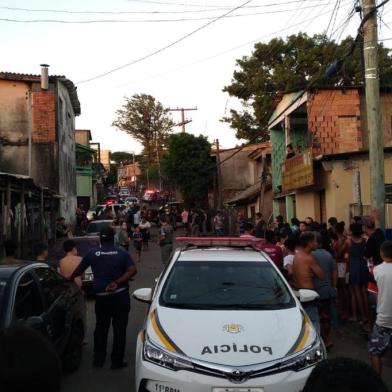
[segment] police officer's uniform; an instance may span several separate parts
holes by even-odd
[[[94,275],[93,288],[96,295],[95,309],[96,317],[96,328],[94,334],[94,366],[102,367],[105,360],[106,354],[108,332],[112,321],[113,327],[113,347],[111,357],[113,368],[122,367],[126,341],[126,331],[130,307],[129,287],[128,282],[118,285],[117,289],[111,292],[106,291],[107,286],[118,279],[131,267],[135,265],[129,253],[115,247],[113,244],[104,243],[99,247],[89,252],[83,259],[80,266],[84,269],[90,266]]]

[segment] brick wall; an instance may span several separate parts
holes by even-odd
[[[308,102],[308,126],[309,130],[312,134],[314,149],[317,154],[332,154],[359,150],[363,148],[363,143],[360,112],[360,97],[357,90],[321,90],[313,93]]]
[[[33,114],[32,135],[32,139],[33,143],[42,143],[55,142],[56,138],[56,117],[55,94],[49,91],[32,92],[32,103],[33,107],[32,110]]]

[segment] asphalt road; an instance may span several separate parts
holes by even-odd
[[[88,300],[88,330],[86,338],[87,344],[84,348],[82,367],[74,374],[64,376],[63,392],[87,391],[98,392],[135,392],[134,381],[134,357],[137,335],[143,324],[147,309],[147,305],[133,300],[129,321],[126,356],[129,366],[122,370],[113,371],[109,369],[111,360],[107,360],[103,369],[96,369],[92,367],[93,351],[93,331],[95,322],[94,311],[94,300]],[[346,356],[369,362],[366,337],[361,334],[359,328],[351,323],[339,327],[334,340],[335,345],[329,353],[329,357]],[[155,278],[160,274],[162,268],[159,249],[157,245],[151,244],[149,251],[143,253],[141,262],[138,266],[138,273],[131,285],[131,292],[141,287],[153,287]],[[384,380],[392,392],[392,355],[391,351],[385,359]],[[111,337],[110,336],[108,350],[110,354]]]

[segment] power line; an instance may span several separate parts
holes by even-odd
[[[177,3],[167,2],[151,0],[128,0],[128,1],[141,3],[150,4],[163,5],[176,6],[195,7],[202,7],[203,5],[199,4],[195,4]],[[216,5],[204,5],[206,7],[216,8],[222,6]],[[226,8],[230,8],[230,6],[226,6]]]
[[[143,61],[156,55],[172,47],[188,38],[192,36],[198,32],[208,27],[214,23],[218,21],[224,17],[250,3],[253,0],[247,0],[245,2],[220,16],[209,22],[195,29],[183,36],[167,45],[144,56],[135,60],[112,69],[106,72],[97,75],[88,79],[79,82],[78,84],[86,83],[106,76],[127,67]]]
[[[175,14],[198,13],[202,13],[218,11],[222,11],[231,9],[233,7],[227,6],[217,6],[217,8],[207,8],[195,10],[181,10],[163,11],[159,10],[147,11],[127,11],[123,10],[109,11],[81,10],[81,11],[65,9],[43,9],[27,8],[4,6],[0,6],[0,9],[11,11],[24,12],[33,12],[69,14],[90,14],[103,15],[107,14],[111,15],[122,14]],[[303,2],[304,1],[313,2],[317,2],[320,0],[292,0],[278,3],[270,3],[262,5],[254,5],[242,7],[245,9],[266,8],[266,7],[279,6]]]
[[[282,29],[274,31],[256,39],[251,40],[216,54],[184,65],[179,67],[174,68],[165,72],[158,74],[152,76],[143,80],[145,81],[166,75],[173,72],[211,60],[226,54],[254,43],[259,42],[266,38],[285,32],[293,28],[301,25],[306,22],[313,21],[326,15],[330,13],[331,9],[330,9],[325,12],[321,13],[314,17],[313,16],[291,25]],[[134,82],[128,82],[116,87],[121,87],[129,85]]]
[[[26,19],[0,18],[0,21],[6,22],[21,23],[50,23],[73,24],[84,24],[107,23],[158,23],[177,22],[196,21],[215,20],[216,16],[214,17],[204,17],[188,18],[166,19],[135,19],[131,20],[121,19],[112,19],[90,20],[71,20],[49,19]],[[268,11],[247,13],[231,15],[227,15],[223,17],[220,17],[220,19],[234,18],[252,16],[256,16],[270,14],[286,13],[294,11],[298,11],[298,8],[291,8],[293,9],[288,9]],[[300,8],[300,10],[315,8],[329,4],[327,3],[322,3],[315,5],[311,5]]]

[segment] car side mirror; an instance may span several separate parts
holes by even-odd
[[[138,301],[146,303],[151,304],[152,300],[153,290],[150,288],[142,288],[135,291],[132,296]]]
[[[297,296],[298,298],[301,303],[305,303],[313,301],[319,297],[319,295],[316,291],[309,289],[300,289],[299,291],[298,289]]]

